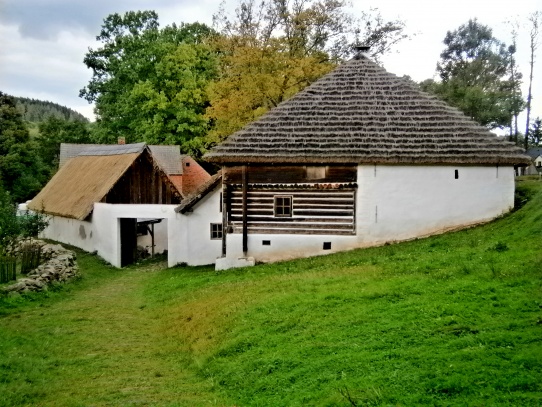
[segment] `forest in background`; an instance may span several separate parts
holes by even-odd
[[[57,104],[57,103],[22,97],[13,96],[15,100],[17,110],[21,113],[23,121],[38,123],[46,121],[49,117],[53,117],[59,119],[67,121],[79,121],[88,123],[90,121],[87,118],[78,112],[68,107]]]

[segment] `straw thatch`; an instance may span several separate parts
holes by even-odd
[[[499,139],[495,135],[443,102],[419,90],[416,85],[397,77],[363,56],[358,56],[333,71],[212,149],[205,157],[209,161],[221,163],[299,163],[440,164],[480,164],[527,165],[531,160],[512,144]]]
[[[43,211],[48,214],[84,220],[93,210],[93,204],[100,201],[112,188],[119,179],[128,169],[141,153],[129,153],[127,154],[92,156],[77,156],[67,161],[28,206],[31,210]]]

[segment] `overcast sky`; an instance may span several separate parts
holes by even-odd
[[[104,18],[114,12],[123,13],[130,10],[154,10],[158,13],[161,26],[177,23],[198,21],[212,25],[212,16],[219,8],[220,0],[0,0],[0,90],[11,95],[47,100],[75,109],[91,119],[93,107],[78,96],[79,90],[86,85],[91,77],[91,73],[82,62],[89,47],[96,49],[99,45],[95,40]],[[542,8],[539,0],[456,0],[449,2],[430,0],[352,0],[353,9],[358,12],[373,7],[379,9],[385,19],[400,19],[405,21],[408,32],[413,35],[411,40],[405,41],[397,47],[397,52],[383,58],[384,66],[388,71],[400,75],[408,75],[417,81],[434,77],[436,64],[443,47],[442,42],[447,31],[455,29],[472,18],[478,18],[479,22],[493,28],[494,36],[509,43],[510,33],[505,21],[517,16],[521,22],[528,13]],[[538,63],[535,67],[533,90],[533,117],[542,116],[542,44],[539,53]],[[528,75],[529,48],[525,25],[518,42],[518,60],[525,79]],[[226,7],[231,10],[235,8],[238,0],[226,0]],[[524,83],[524,95],[528,91]]]

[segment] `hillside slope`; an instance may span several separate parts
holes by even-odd
[[[54,117],[60,119],[68,121],[81,121],[87,123],[88,119],[78,112],[70,108],[49,101],[45,101],[21,97],[14,97],[17,108],[22,115],[24,120],[28,122],[37,123],[45,121],[50,117]]]

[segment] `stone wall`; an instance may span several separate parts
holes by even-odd
[[[32,243],[37,244],[41,246],[41,255],[42,263],[35,269],[31,271],[23,278],[18,279],[16,283],[5,287],[0,290],[6,293],[23,293],[33,291],[45,291],[50,284],[65,282],[77,276],[78,276],[78,267],[76,261],[76,256],[74,252],[66,249],[60,245],[56,244],[49,244],[39,240],[33,240]]]

